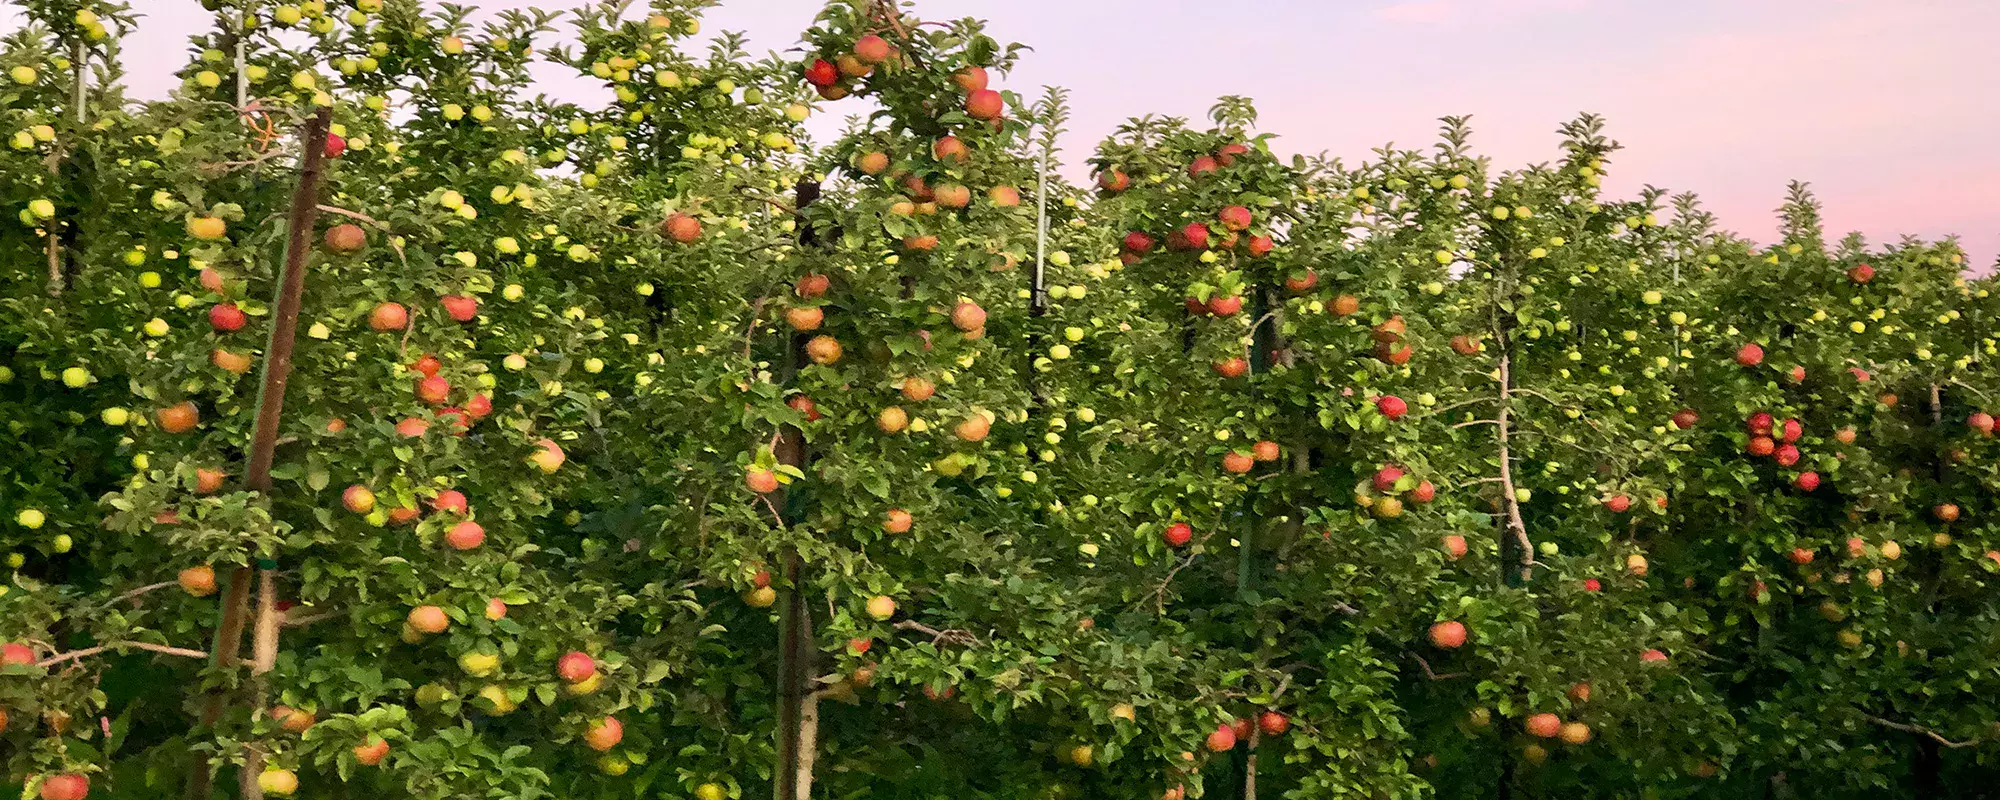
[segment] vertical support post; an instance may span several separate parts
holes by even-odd
[[[1031,317],[1043,317],[1047,311],[1048,297],[1046,285],[1046,258],[1048,231],[1048,215],[1047,210],[1049,151],[1045,146],[1038,163],[1037,218],[1037,237],[1035,262],[1032,272],[1030,306]]]
[[[779,673],[777,677],[776,762],[773,779],[774,800],[806,800],[810,798],[817,743],[817,702],[813,694],[813,632],[809,609],[803,590],[807,567],[794,548],[786,547],[780,555],[785,590],[781,601],[779,631]],[[801,430],[787,428],[781,432],[773,453],[781,463],[803,469],[809,458]],[[803,210],[820,196],[819,184],[803,180],[797,188],[794,207],[800,212],[799,242],[802,247],[817,244],[817,232],[803,218]],[[788,352],[780,364],[782,379],[789,381],[808,359],[805,349],[806,335],[793,335],[788,342]],[[781,522],[788,527],[796,523],[804,498],[795,486],[782,489]]]
[[[321,108],[305,125],[301,135],[303,149],[299,178],[288,215],[288,240],[273,310],[246,473],[246,489],[268,495],[272,485],[271,471],[285,395],[290,373],[306,272],[306,260],[314,235],[326,143],[331,122],[331,108]],[[223,615],[212,651],[213,666],[226,669],[239,665],[243,630],[249,618],[251,568],[235,569],[223,606]],[[276,564],[268,561],[260,565],[260,593],[255,675],[270,670],[266,663],[275,660],[277,637],[274,576]],[[206,754],[196,754],[185,796],[192,800],[208,797],[213,776]],[[209,695],[201,717],[201,727],[213,726],[220,719],[227,706],[228,694],[217,692]],[[261,789],[252,794],[256,777],[246,762],[246,797],[261,797]]]

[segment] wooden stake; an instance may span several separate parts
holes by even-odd
[[[287,246],[273,311],[246,475],[246,488],[263,494],[271,490],[271,470],[292,359],[306,271],[306,258],[314,236],[326,143],[331,122],[331,110],[323,107],[304,125],[300,177],[290,207]],[[243,630],[249,615],[249,587],[253,572],[247,567],[236,570],[223,605],[223,615],[212,652],[215,666],[226,670],[239,664]],[[258,665],[264,665],[267,618],[275,620],[275,610],[265,611],[266,603],[275,605],[274,566],[261,570],[257,646]],[[212,776],[206,754],[196,754],[187,789],[188,800],[201,800],[209,795]],[[227,708],[228,695],[218,692],[210,695],[201,717],[201,728],[214,726]],[[269,658],[275,661],[276,629],[268,632]],[[244,774],[253,785],[256,773],[245,766]],[[254,673],[260,675],[270,668],[265,666]]]

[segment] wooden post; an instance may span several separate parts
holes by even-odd
[[[806,582],[806,565],[794,549],[787,547],[780,555],[785,590],[780,611],[777,692],[776,762],[773,778],[775,800],[805,800],[811,796],[818,720],[814,682],[813,627],[803,588]],[[774,453],[780,463],[804,470],[809,458],[801,430],[789,429],[781,431]],[[808,360],[805,347],[808,336],[801,334],[789,338],[786,355],[779,365],[782,380],[789,382]],[[797,522],[804,495],[792,486],[781,489],[781,523],[788,527]],[[801,212],[820,196],[819,184],[804,180],[797,188],[794,208]],[[819,243],[817,232],[801,216],[799,234],[801,247]]]
[[[303,126],[300,176],[288,216],[288,240],[272,316],[246,474],[246,489],[265,494],[271,490],[271,470],[286,390],[289,380],[306,272],[306,258],[314,238],[326,142],[331,122],[331,110],[323,107]],[[249,591],[253,573],[247,566],[234,571],[223,605],[223,615],[212,651],[213,665],[224,670],[239,665],[243,630],[250,614]],[[262,675],[275,658],[277,638],[275,606],[275,562],[258,571],[261,579],[255,674]],[[200,800],[209,796],[212,779],[211,766],[205,754],[196,754],[187,789],[188,800]],[[219,692],[210,694],[201,717],[201,728],[213,726],[227,709],[228,695]],[[246,762],[246,797],[261,797],[261,790],[254,793],[255,775]]]

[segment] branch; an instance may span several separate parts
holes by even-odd
[[[1414,652],[1405,650],[1407,654],[1420,665],[1426,677],[1432,681],[1436,681],[1467,677],[1469,673],[1448,673],[1442,675],[1435,673],[1427,661],[1421,656]]]
[[[1476,419],[1455,424],[1451,426],[1454,429],[1458,429],[1478,425],[1499,425],[1503,424],[1501,420],[1495,419]]]
[[[916,631],[931,636],[933,644],[956,644],[972,646],[980,643],[977,636],[968,631],[960,629],[948,629],[940,630],[916,621],[907,619],[899,622],[894,626],[897,630],[905,630]]]
[[[757,298],[752,304],[750,318],[750,323],[746,328],[743,339],[743,357],[746,361],[750,361],[752,356],[752,345],[755,331],[759,326],[763,309],[768,299],[768,295],[764,295]],[[753,367],[753,379],[755,371]]]
[[[135,598],[160,589],[177,586],[178,581],[166,581],[138,587],[123,593],[113,598],[107,605],[113,605],[119,602]]]
[[[1982,740],[1976,737],[1972,739],[1957,741],[1951,740],[1931,729],[1916,725],[1904,723],[1899,723],[1886,719],[1863,713],[1865,719],[1875,724],[1895,730],[1927,736],[1943,746],[1954,749],[1967,747],[1979,744]]]
[[[1511,394],[1518,394],[1532,396],[1543,400],[1553,405],[1561,407],[1561,403],[1536,390],[1517,387],[1510,387],[1507,391]]]
[[[76,650],[56,655],[36,663],[36,667],[47,668],[70,661],[89,657],[110,650],[128,647],[163,654],[194,658],[208,658],[209,652],[134,641],[117,641],[103,645]]]

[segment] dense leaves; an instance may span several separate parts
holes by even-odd
[[[1995,299],[1953,241],[1828,242],[1806,187],[1791,187],[1779,242],[1765,247],[1720,230],[1692,195],[1600,193],[1619,148],[1589,114],[1564,126],[1557,161],[1503,171],[1473,153],[1468,120],[1447,117],[1433,149],[1379,151],[1364,164],[1274,154],[1247,98],[1221,98],[1207,120],[1135,118],[1094,150],[1086,187],[1058,178],[1067,95],[1002,85],[1025,48],[875,0],[831,2],[795,51],[758,60],[730,33],[699,42],[701,1],[597,2],[567,15],[512,10],[475,29],[463,9],[396,0],[218,3],[167,101],[132,103],[118,92],[129,10],[102,0],[20,0],[30,22],[1,43],[0,417],[16,455],[0,465],[0,534],[12,578],[0,596],[0,751],[9,780],[42,797],[165,797],[215,770],[213,795],[476,797],[1114,797],[1973,796],[2000,767],[2000,535],[1994,532]],[[269,492],[244,485],[287,241],[313,242]],[[287,230],[305,119],[325,107],[335,120],[315,229]],[[534,67],[570,70],[609,89],[600,108],[531,93]],[[816,144],[802,125],[814,109],[852,115],[837,139]]]

